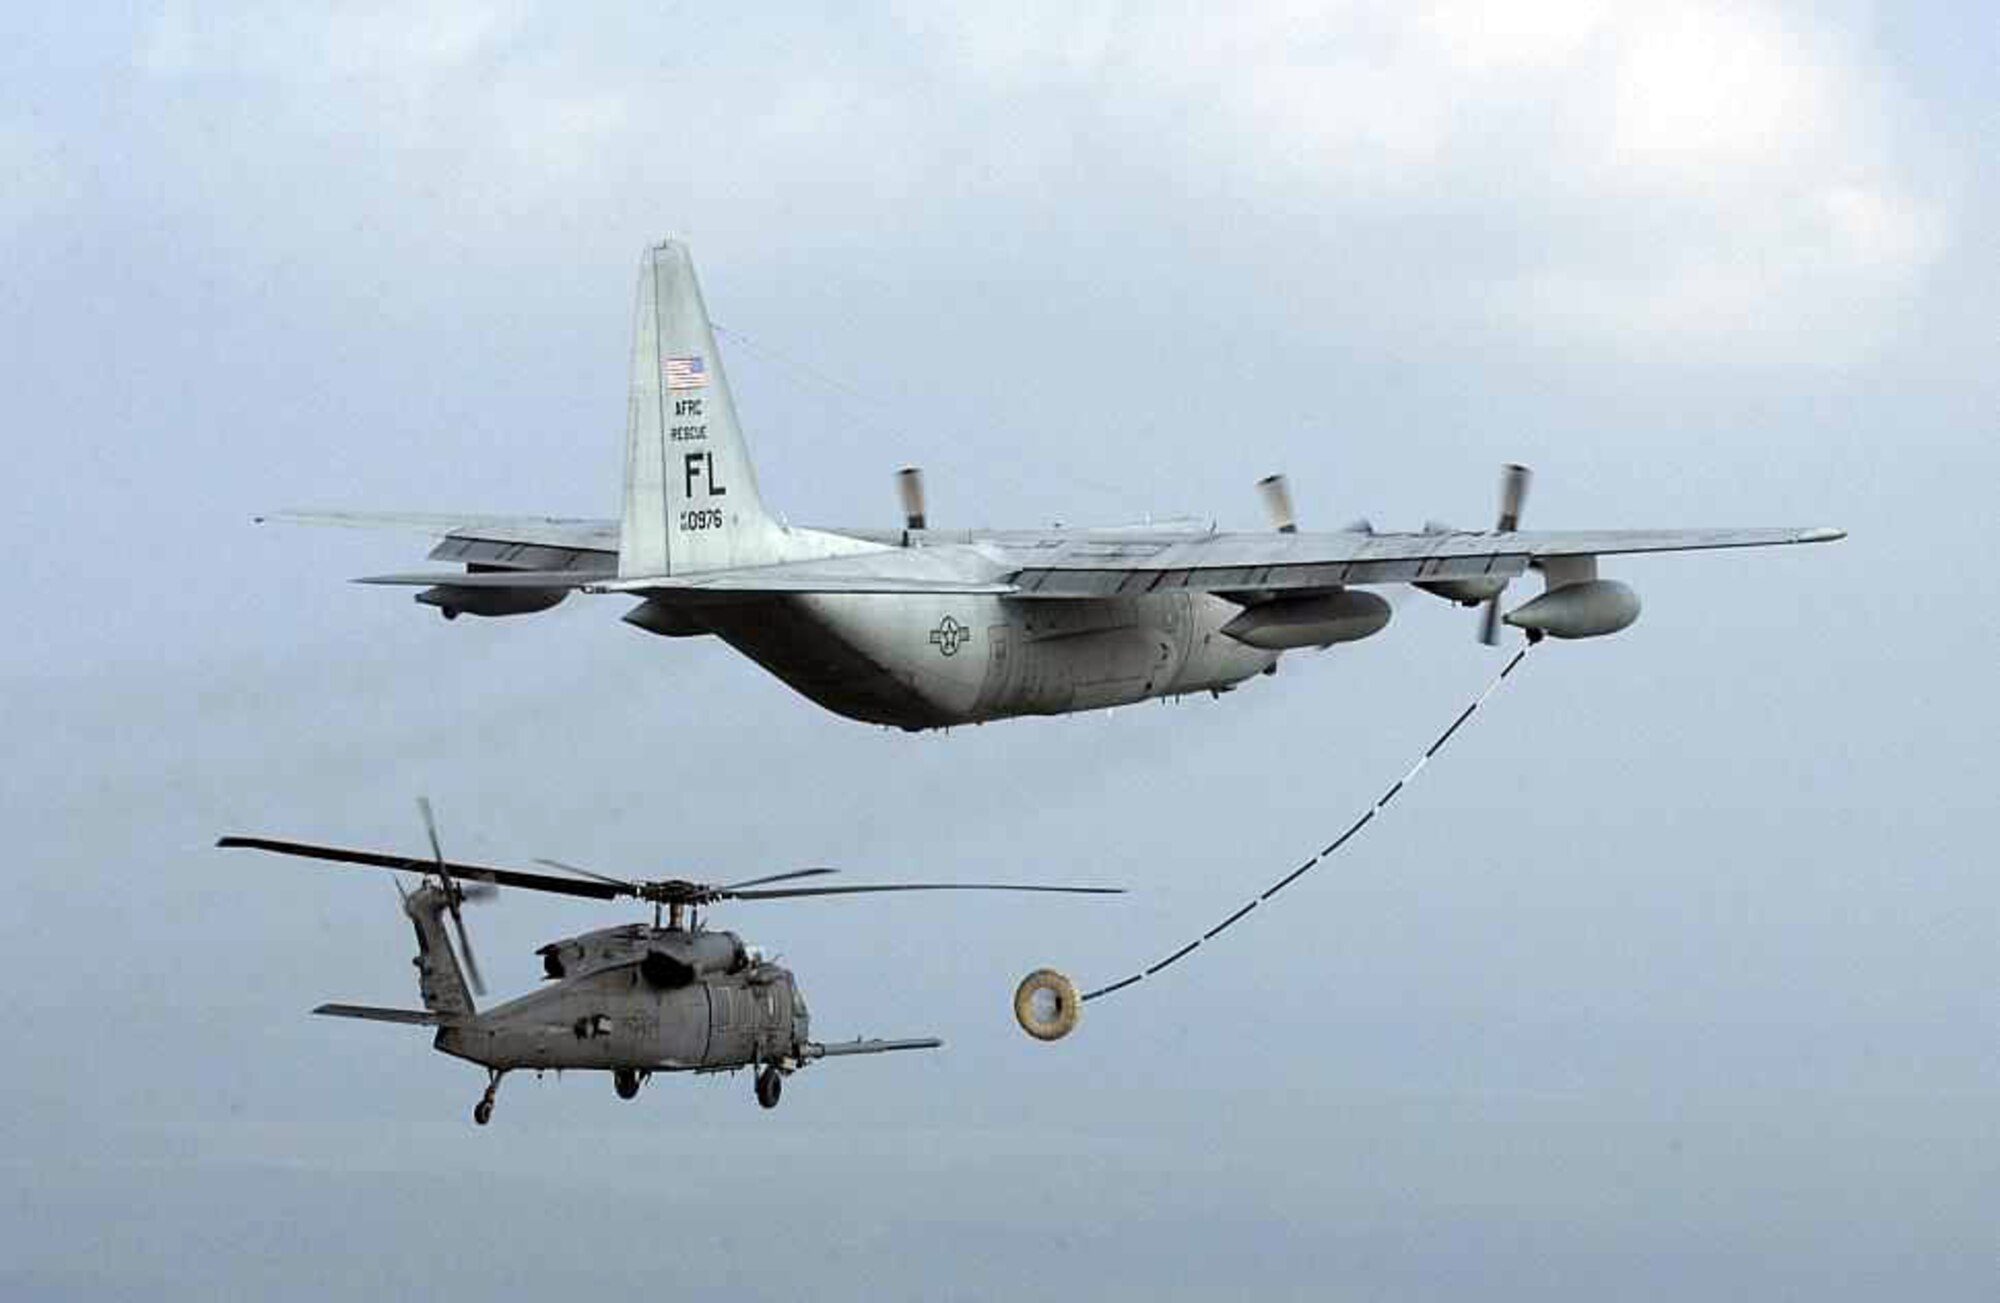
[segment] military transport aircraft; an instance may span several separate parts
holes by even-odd
[[[786,526],[765,509],[687,247],[671,240],[645,251],[639,272],[621,520],[292,512],[277,517],[302,523],[416,528],[439,539],[429,558],[463,570],[374,576],[359,582],[419,587],[416,600],[452,617],[539,613],[576,592],[637,598],[623,620],[665,638],[716,635],[819,705],[852,719],[915,730],[1116,706],[1154,697],[1223,691],[1274,666],[1284,651],[1369,638],[1388,625],[1391,607],[1373,588],[1406,585],[1485,612],[1481,637],[1495,643],[1503,622],[1533,638],[1588,638],[1621,631],[1637,617],[1640,601],[1629,586],[1598,576],[1601,555],[1828,542],[1845,536],[1835,528],[1532,532],[1517,529],[1529,472],[1506,467],[1496,528],[1472,533],[1434,524],[1414,533],[1297,530],[1283,478],[1260,482],[1274,527],[1267,533],[1178,526],[1107,529],[949,530],[928,528],[919,471],[900,471],[905,527],[891,531]],[[1543,593],[1503,612],[1504,589],[1531,567],[1543,575]]]

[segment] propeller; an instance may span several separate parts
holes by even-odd
[[[1518,529],[1532,474],[1526,466],[1510,463],[1503,466],[1500,493],[1500,507],[1495,532],[1499,534],[1513,533]],[[1489,647],[1499,645],[1501,618],[1500,602],[1506,588],[1504,583],[1486,602],[1481,620],[1480,641]]]
[[[428,797],[418,796],[417,803],[433,854],[433,866],[444,884],[447,907],[455,929],[468,983],[475,995],[485,995],[483,979],[464,923],[460,906],[464,899],[488,899],[496,892],[493,884],[475,882],[464,888],[455,882],[443,854],[432,807]]]
[[[1274,529],[1279,533],[1292,534],[1298,530],[1292,497],[1287,476],[1282,473],[1274,473],[1265,477],[1257,482],[1257,488],[1261,494],[1266,512]]]
[[[910,466],[903,468],[896,473],[897,486],[905,519],[905,529],[918,532],[927,528],[926,499],[922,469],[918,467]]]

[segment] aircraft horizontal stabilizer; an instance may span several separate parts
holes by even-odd
[[[615,548],[617,537],[615,521],[577,517],[395,512],[373,512],[289,509],[257,514],[255,523],[280,523],[308,526],[401,531],[440,537],[454,535],[500,538],[515,542],[574,547]]]
[[[351,582],[374,585],[428,587],[436,586],[460,589],[516,590],[579,589],[594,585],[608,577],[608,571],[515,571],[416,573],[389,574],[356,578]]]
[[[334,1003],[327,1003],[315,1008],[312,1012],[319,1015],[419,1026],[442,1026],[451,1025],[458,1020],[442,1014],[425,1010],[408,1010]]]

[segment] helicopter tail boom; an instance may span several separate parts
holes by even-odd
[[[456,886],[429,882],[404,897],[403,907],[415,928],[418,951],[416,959],[421,997],[427,1012],[439,1019],[439,1026],[472,1019],[476,1011],[464,972],[452,947],[444,920],[453,903]]]

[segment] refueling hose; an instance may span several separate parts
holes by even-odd
[[[1366,827],[1403,791],[1525,659],[1534,642],[1530,642],[1517,651],[1501,670],[1424,751],[1406,773],[1387,788],[1371,806],[1322,849],[1199,936],[1152,965],[1076,997],[1070,980],[1052,969],[1039,969],[1024,980],[1016,994],[1015,1013],[1020,1026],[1030,1035],[1045,1042],[1062,1038],[1077,1025],[1081,1004],[1109,996],[1161,972],[1216,937],[1337,852]],[[1033,997],[1036,991],[1048,992],[1039,1001]]]

